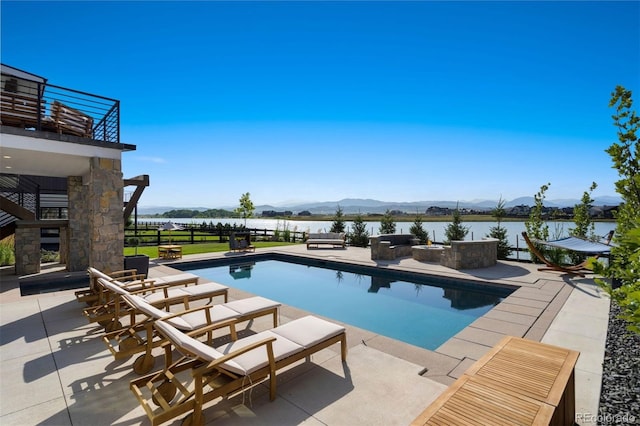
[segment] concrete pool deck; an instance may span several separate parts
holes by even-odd
[[[371,261],[370,250],[352,247],[345,249],[307,249],[303,244],[256,251],[272,252],[457,278],[520,287],[501,303],[434,351],[429,351],[347,325],[349,352],[346,364],[340,362],[338,346],[326,349],[313,356],[311,362],[302,363],[278,375],[277,399],[269,403],[264,384],[243,395],[211,405],[205,411],[207,424],[351,425],[356,424],[408,425],[424,408],[504,335],[516,335],[581,351],[576,370],[576,422],[582,425],[596,424],[610,299],[592,280],[539,271],[535,265],[513,262],[501,262],[495,267],[476,270],[456,271],[433,263],[419,262],[409,258],[392,261]],[[132,360],[115,361],[101,340],[101,328],[88,324],[71,290],[21,297],[18,279],[11,269],[3,269],[1,278],[0,317],[0,375],[3,385],[0,391],[0,422],[4,425],[42,424],[67,425],[102,424],[150,424],[129,388],[129,381],[137,376],[131,370]],[[187,261],[234,257],[242,259],[252,254],[215,253],[187,256],[180,261],[151,261],[150,276],[178,273],[171,265]],[[279,313],[281,323],[305,315],[304,311],[284,305]],[[269,319],[250,323],[253,331],[269,328]],[[230,299],[246,298],[247,293],[231,288]],[[167,424],[179,424],[180,418]],[[156,369],[162,365],[158,359]]]

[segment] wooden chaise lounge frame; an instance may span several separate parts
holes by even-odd
[[[108,275],[94,268],[90,267],[86,269],[89,275],[89,288],[87,289],[75,291],[76,300],[81,303],[85,303],[91,306],[99,303],[100,296],[103,290],[102,290],[97,281],[100,277],[107,279],[116,280],[125,284],[135,281],[141,282],[146,278],[146,274],[138,274],[136,269],[131,269],[116,271],[112,272]]]
[[[157,320],[164,320],[171,322],[176,327],[192,336],[207,334],[207,341],[211,344],[213,337],[212,332],[227,325],[212,321],[213,304],[190,309],[186,302],[183,311],[173,314],[159,309],[134,294],[122,296],[124,300],[130,308],[130,325],[122,329],[107,333],[103,337],[103,341],[116,360],[124,359],[138,353],[145,352],[133,362],[133,371],[138,374],[146,374],[153,368],[155,361],[151,350],[166,343],[166,339],[155,331],[154,324]],[[271,314],[273,318],[273,328],[277,327],[277,319],[278,309],[282,304],[258,296],[218,305],[224,310],[237,311],[236,316],[228,315],[224,316],[223,321],[233,320],[240,323]],[[180,323],[176,321],[170,321],[176,317],[185,317],[185,315],[194,319]],[[237,308],[238,304],[248,303],[255,305],[245,311]],[[170,353],[164,355],[171,364]],[[136,321],[136,315],[144,317]],[[205,325],[193,327],[194,323]]]
[[[130,315],[131,308],[122,299],[123,294],[133,294],[145,297],[154,294],[160,294],[151,301],[147,300],[150,304],[164,308],[168,311],[171,305],[182,304],[188,308],[190,301],[208,298],[210,304],[213,298],[221,295],[226,303],[228,299],[228,287],[214,283],[208,283],[191,286],[199,290],[193,294],[180,291],[180,287],[187,288],[187,284],[173,285],[156,285],[153,280],[144,281],[125,284],[114,281],[98,278],[98,284],[104,289],[100,297],[101,304],[84,309],[83,313],[90,323],[96,322],[105,327],[105,331],[110,332],[122,328],[119,318]]]
[[[581,277],[585,277],[584,271],[588,270],[587,265],[590,259],[587,259],[580,263],[575,265],[560,265],[549,260],[543,254],[530,239],[526,232],[522,232],[522,235],[529,249],[540,261],[546,265],[545,267],[538,268],[539,271],[548,271],[548,270],[567,273],[568,274],[575,275]]]
[[[269,379],[269,392],[270,400],[274,400],[276,395],[276,371],[308,357],[315,353],[336,343],[341,342],[341,360],[346,363],[347,345],[345,328],[320,320],[342,330],[341,331],[284,358],[276,360],[273,347],[276,337],[268,337],[254,342],[211,361],[202,358],[197,352],[197,347],[205,344],[179,331],[164,321],[156,321],[155,326],[184,356],[163,370],[131,381],[130,387],[154,426],[186,413],[192,412],[183,420],[183,424],[196,425],[204,425],[203,405],[219,397],[230,397]],[[266,349],[266,365],[246,375],[237,374],[225,368],[224,364],[242,355],[260,348]],[[188,384],[182,384],[176,375],[190,369],[193,380],[188,380]],[[234,322],[230,321],[226,324],[230,327],[230,335],[235,342],[237,336]],[[308,319],[319,320],[314,317],[306,317],[294,321],[304,321]],[[150,391],[151,398],[145,397],[146,391]],[[179,389],[181,396],[174,397]],[[159,407],[154,410],[152,403]],[[186,340],[189,347],[184,346]]]

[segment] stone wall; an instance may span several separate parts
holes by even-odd
[[[471,241],[451,241],[451,246],[445,246],[441,261],[441,265],[455,269],[475,269],[497,265],[497,250],[498,240],[493,238],[488,238],[483,240]]]
[[[86,269],[89,265],[91,238],[89,231],[90,226],[89,219],[92,213],[90,208],[88,187],[84,186],[82,177],[76,176],[70,176],[67,180],[68,206],[69,226],[67,233],[67,244],[65,251],[66,264],[69,271],[81,271]]]
[[[68,178],[69,213],[68,246],[67,267],[68,271],[78,271],[85,270],[90,266],[107,273],[123,269],[124,228],[123,211],[123,183],[120,160],[97,158],[91,158],[89,175],[84,177],[77,177],[73,176]]]
[[[18,222],[15,234],[15,241],[20,243],[15,245],[15,272],[17,276],[40,273],[40,227],[35,227],[23,226]]]
[[[123,269],[124,230],[123,207],[123,176],[121,170],[121,161],[117,160],[98,158],[92,158],[91,163],[90,203],[92,208],[91,225],[91,233],[90,266],[107,273]]]

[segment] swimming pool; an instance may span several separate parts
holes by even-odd
[[[488,288],[467,282],[421,276],[404,276],[398,272],[384,271],[374,271],[370,268],[347,265],[311,262],[311,264],[270,259],[223,264],[217,263],[202,266],[185,264],[179,267],[202,277],[320,315],[324,316],[426,349],[433,350],[498,304],[511,290],[500,288]]]

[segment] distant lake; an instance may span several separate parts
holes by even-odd
[[[255,229],[276,229],[303,232],[329,232],[333,221],[312,221],[259,218],[246,219],[246,226]],[[245,219],[231,218],[181,219],[176,218],[139,218],[138,223],[153,222],[165,222],[170,221],[187,224],[218,223],[242,226],[245,222]],[[489,234],[490,228],[496,226],[496,222],[492,221],[482,222],[464,222],[464,216],[462,225],[469,228],[466,240],[480,240]],[[525,221],[512,222],[502,222],[502,226],[507,229],[508,239],[512,247],[527,247],[521,236],[521,232],[525,231]],[[569,229],[575,227],[574,222],[548,221],[550,240],[568,236]],[[423,222],[423,228],[428,232],[431,239],[440,242],[445,238],[445,229],[451,222]],[[597,235],[604,236],[616,227],[616,222],[595,222],[595,231]],[[368,235],[378,235],[380,226],[380,221],[366,221]],[[396,222],[396,233],[408,233],[414,222]],[[345,221],[347,233],[352,230],[353,221]]]

